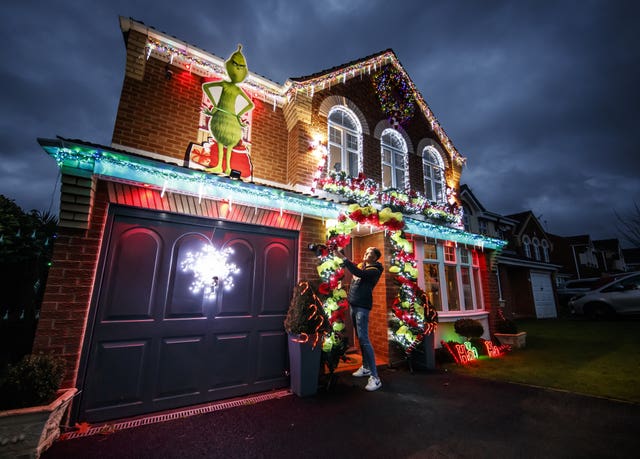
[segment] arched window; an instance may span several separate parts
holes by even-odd
[[[549,248],[549,244],[547,240],[542,240],[541,243],[543,254],[543,258],[544,262],[549,263],[550,261]]]
[[[444,202],[444,165],[439,153],[432,147],[428,147],[423,150],[423,159],[424,181],[425,192],[427,199],[433,202]]]
[[[524,235],[522,239],[522,244],[525,255],[527,258],[531,258],[531,241],[529,237],[529,236]]]
[[[391,129],[387,129],[383,131],[381,138],[382,172],[382,185],[384,189],[391,188],[396,188],[402,190],[407,188],[406,180],[408,175],[407,172],[407,146],[405,141],[398,131]]]
[[[328,161],[328,169],[336,171],[344,171],[350,176],[356,177],[362,169],[361,164],[361,148],[362,128],[357,118],[352,111],[343,106],[336,106],[331,109],[328,118],[328,144],[329,148]]]
[[[538,239],[534,237],[533,240],[534,258],[539,261],[541,259],[540,252],[540,243]]]

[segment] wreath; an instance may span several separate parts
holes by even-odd
[[[415,99],[411,88],[407,80],[395,66],[389,65],[377,72],[373,77],[374,86],[383,112],[392,120],[393,124],[403,124],[413,117],[415,110]]]

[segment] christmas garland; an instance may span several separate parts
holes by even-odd
[[[393,251],[389,271],[394,274],[399,285],[399,292],[392,306],[392,313],[389,320],[389,329],[390,339],[400,345],[408,355],[412,352],[425,336],[433,332],[437,325],[437,312],[431,306],[424,292],[417,284],[417,263],[414,256],[412,243],[407,240],[402,229],[404,227],[403,214],[386,207],[380,211],[369,205],[352,204],[339,216],[337,225],[327,231],[327,244],[319,252],[320,264],[316,269],[322,280],[319,290],[321,294],[328,295],[322,307],[329,319],[330,331],[324,335],[323,352],[329,356],[326,360],[332,372],[346,349],[346,338],[344,334],[344,319],[348,306],[346,291],[342,287],[342,279],[345,274],[341,259],[333,255],[330,248],[335,247],[342,248],[350,243],[350,233],[357,224],[369,224],[390,231]]]
[[[393,211],[411,215],[420,215],[439,223],[450,224],[458,228],[462,228],[462,208],[455,204],[432,204],[425,196],[413,191],[405,192],[394,189],[380,190],[377,182],[367,178],[361,173],[356,177],[351,177],[343,171],[338,172],[332,171],[323,178],[318,180],[318,185],[321,190],[342,196],[346,199],[364,206],[376,204],[389,208]],[[451,189],[447,189],[448,197],[456,192]]]
[[[413,117],[415,110],[415,100],[411,86],[407,82],[407,80],[395,66],[389,65],[379,71],[373,75],[373,82],[382,109],[395,125],[403,124]]]

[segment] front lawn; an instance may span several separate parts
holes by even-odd
[[[454,372],[483,378],[522,383],[565,390],[578,393],[600,396],[640,403],[640,319],[625,319],[606,321],[593,321],[574,319],[541,320],[523,320],[517,322],[520,330],[527,332],[526,348],[515,350],[498,359],[483,358],[466,366],[446,364],[442,367]]]

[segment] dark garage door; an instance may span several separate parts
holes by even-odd
[[[79,378],[81,389],[78,420],[93,422],[125,417],[280,388],[288,386],[286,338],[283,325],[296,271],[297,232],[120,207],[115,207],[111,213],[105,236]],[[193,291],[194,272],[182,270],[184,258],[208,246],[233,249],[229,259],[240,271],[233,275],[234,287],[227,291],[220,287],[214,300]]]

